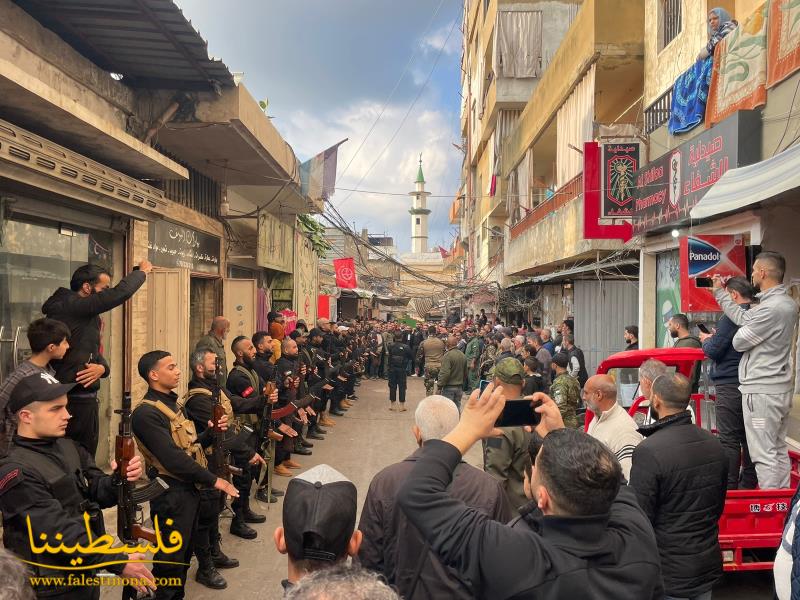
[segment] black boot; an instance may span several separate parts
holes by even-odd
[[[271,494],[268,495],[265,487],[263,487],[258,489],[256,493],[256,497],[259,501],[267,503],[277,503],[277,498],[275,495]],[[282,491],[280,495],[283,495]]]
[[[201,584],[209,588],[219,590],[227,588],[227,583],[224,577],[217,570],[210,556],[200,560],[198,556],[199,565],[196,574],[196,581]]]
[[[316,440],[320,441],[325,439],[323,435],[314,430],[312,430],[308,432],[306,438]]]
[[[309,456],[307,455],[312,455],[312,451],[308,449],[303,446],[299,439],[295,443],[293,453],[295,454]]]
[[[266,521],[266,516],[264,515],[253,512],[248,505],[242,511],[241,515],[246,523],[262,523]]]
[[[218,569],[226,569],[239,567],[240,563],[237,559],[229,557],[221,551],[220,540],[218,540],[212,544],[211,555],[214,567]]]
[[[244,539],[255,539],[257,536],[257,532],[252,528],[247,525],[241,515],[235,515],[231,523],[230,530],[231,534]]]
[[[307,448],[313,448],[314,444],[310,442],[303,438],[298,438],[299,440],[299,444],[304,447]]]

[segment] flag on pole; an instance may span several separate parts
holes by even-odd
[[[354,259],[350,258],[333,259],[333,264],[335,272],[336,284],[339,288],[348,289],[352,289],[357,287]]]
[[[338,147],[348,139],[345,139],[300,165],[301,193],[307,196],[313,201],[319,202],[328,200],[335,190],[338,152]]]

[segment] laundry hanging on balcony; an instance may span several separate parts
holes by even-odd
[[[713,63],[713,56],[708,58],[696,61],[687,71],[678,76],[674,84],[668,130],[671,135],[675,135],[688,132],[704,121],[706,106],[711,78]]]

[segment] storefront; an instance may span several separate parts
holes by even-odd
[[[149,327],[148,339],[151,347],[168,349],[180,357],[187,357],[198,340],[207,333],[213,317],[221,313],[223,281],[221,274],[221,238],[178,223],[166,220],[159,220],[148,224],[148,259],[153,263],[155,270],[148,283]],[[189,378],[183,378],[184,387]]]
[[[157,218],[167,204],[161,191],[90,160],[5,121],[0,121],[0,381],[30,354],[26,333],[28,323],[42,316],[41,305],[59,287],[69,287],[70,278],[76,268],[87,263],[101,265],[111,273],[113,282],[118,281],[132,261],[145,256],[130,256],[135,222]],[[99,464],[107,464],[111,449],[112,398],[120,397],[123,384],[122,311],[116,310],[102,316],[101,351],[111,366],[110,376],[102,380],[99,394],[100,410],[100,443],[97,456]]]
[[[719,311],[694,311],[681,295],[681,266],[679,252],[680,241],[688,236],[718,235],[737,236],[746,249],[748,266],[753,252],[762,244],[762,225],[760,216],[750,210],[700,223],[690,217],[692,210],[729,170],[759,162],[761,152],[761,119],[758,111],[739,111],[724,121],[660,156],[635,173],[636,187],[634,201],[633,232],[643,237],[640,258],[639,313],[640,347],[664,347],[673,344],[665,325],[674,314],[686,312],[690,320],[713,324],[719,317]]]

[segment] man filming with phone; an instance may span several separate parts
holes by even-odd
[[[533,434],[541,441],[532,472],[531,492],[542,516],[529,516],[535,523],[530,529],[514,528],[493,521],[486,515],[454,498],[448,489],[459,461],[477,440],[503,435],[495,425],[506,404],[506,387],[489,385],[480,396],[476,389],[465,404],[458,426],[442,439],[426,442],[396,501],[442,562],[454,568],[478,590],[477,597],[498,599],[532,597],[545,599],[568,598],[602,599],[611,598],[663,598],[659,557],[652,526],[638,505],[633,490],[621,485],[622,475],[618,461],[604,444],[580,431],[565,428],[558,408],[549,397],[539,392],[532,397],[543,403],[535,410],[542,417]]]

